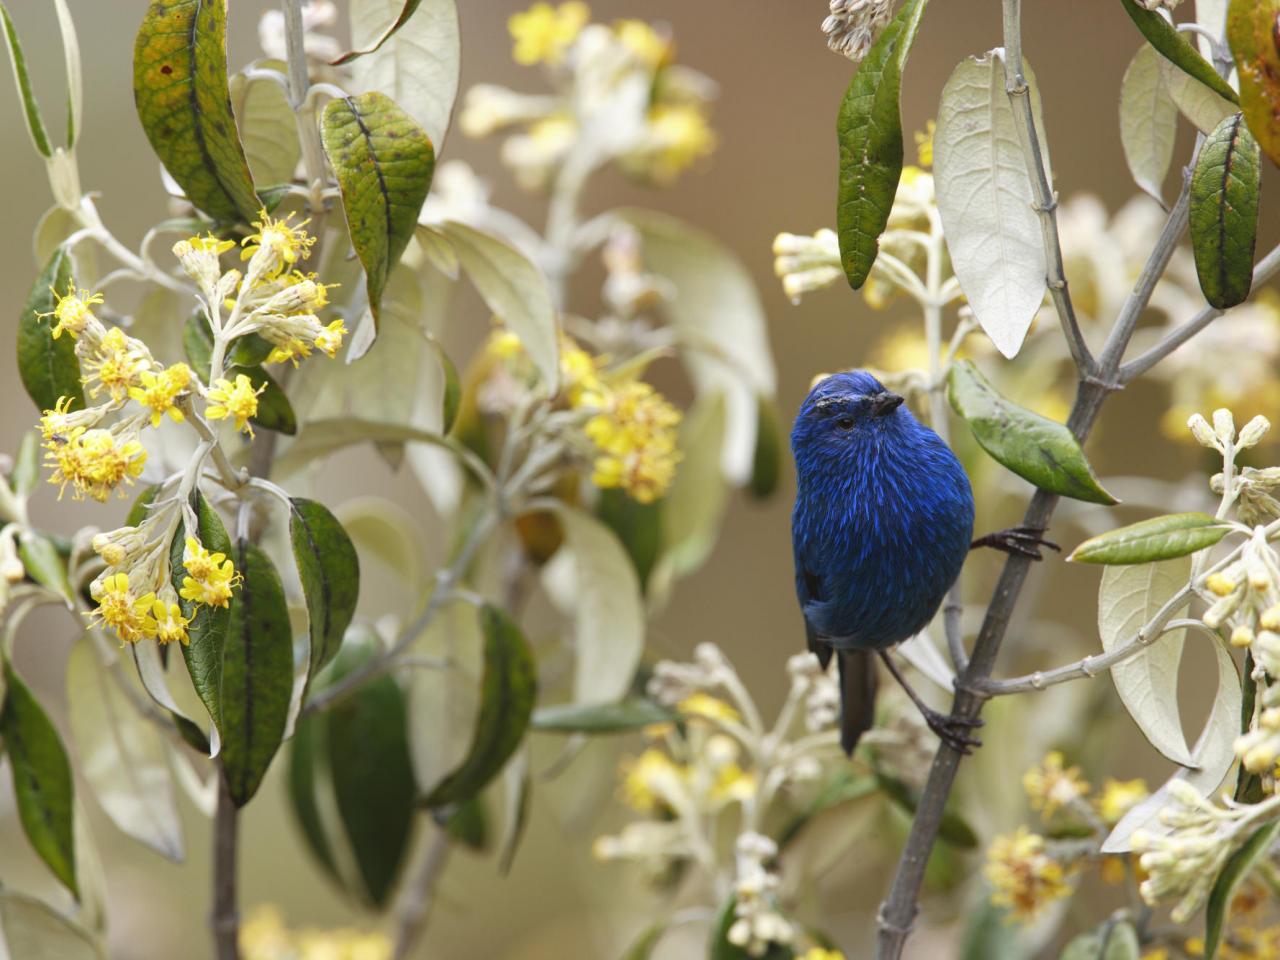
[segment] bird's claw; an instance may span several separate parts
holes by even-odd
[[[973,541],[970,548],[989,547],[1012,555],[1017,554],[1036,561],[1043,559],[1039,547],[1045,547],[1060,553],[1061,547],[1057,544],[1044,538],[1043,531],[1024,526],[1017,526],[986,535]]]
[[[963,755],[970,755],[973,749],[983,745],[980,740],[970,734],[973,729],[985,725],[981,718],[969,718],[942,713],[937,711],[930,710],[924,714],[925,723],[930,730],[955,751]]]

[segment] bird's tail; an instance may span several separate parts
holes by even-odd
[[[874,712],[877,678],[874,653],[864,650],[837,650],[841,696],[841,745],[847,755],[851,755],[863,733],[870,729],[874,722]]]

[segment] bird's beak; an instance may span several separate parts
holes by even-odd
[[[871,396],[871,411],[874,416],[886,416],[898,408],[905,401],[902,396],[888,391],[884,391]]]

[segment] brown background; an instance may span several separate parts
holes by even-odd
[[[834,118],[851,66],[826,50],[817,27],[826,11],[819,0],[653,0],[594,3],[597,19],[631,16],[667,20],[674,26],[681,60],[710,74],[722,86],[713,121],[721,141],[714,160],[665,191],[642,190],[606,174],[589,190],[588,211],[618,203],[643,204],[677,213],[728,242],[748,265],[763,294],[779,369],[780,397],[787,424],[814,371],[858,363],[867,344],[893,322],[841,287],[809,298],[798,308],[786,303],[772,274],[770,242],[777,231],[809,232],[832,223],[836,182]],[[587,852],[593,829],[579,823],[566,831],[541,805],[511,877],[496,879],[492,863],[461,856],[445,878],[426,957],[616,957],[624,942],[607,931],[662,912],[625,868],[591,866]],[[722,540],[704,571],[677,589],[674,601],[652,630],[652,647],[666,656],[683,654],[698,640],[713,639],[729,649],[768,708],[786,687],[780,664],[800,643],[792,592],[787,518],[791,481],[788,461],[784,489],[771,504],[733,503]],[[1029,0],[1025,16],[1025,51],[1040,79],[1058,190],[1096,192],[1114,211],[1133,191],[1120,148],[1115,109],[1120,77],[1140,38],[1118,4],[1107,0]],[[130,246],[165,212],[156,164],[134,116],[130,91],[131,39],[144,10],[143,0],[69,0],[85,51],[86,125],[80,149],[83,187],[98,192],[105,222]],[[207,825],[187,809],[189,862],[179,869],[118,837],[100,816],[94,817],[108,869],[114,956],[136,960],[207,957]],[[17,381],[11,349],[15,319],[32,278],[31,229],[49,202],[41,161],[28,146],[6,70],[0,82],[0,167],[4,216],[0,248],[0,450],[12,450],[36,415]],[[263,794],[244,816],[244,902],[275,901],[298,923],[334,924],[352,913],[313,871],[284,813],[278,763]],[[940,87],[957,60],[999,44],[1000,16],[997,0],[937,0],[925,17],[904,87],[904,126],[917,130],[934,114]],[[510,62],[505,18],[524,4],[479,0],[463,3],[463,89],[480,80],[537,90],[540,79]],[[1108,437],[1125,440],[1094,453],[1104,470],[1146,469],[1179,476],[1167,446],[1152,439],[1153,398],[1139,390],[1115,399],[1106,415]],[[53,14],[44,0],[9,0],[47,111],[58,128],[61,56]],[[44,699],[59,702],[62,655],[70,639],[64,619],[37,622],[19,641],[21,663]],[[0,882],[53,894],[16,828],[7,775],[0,779]],[[496,142],[467,142],[454,132],[443,157],[466,159],[497,187],[495,200],[540,224],[541,202],[516,190],[498,165]],[[1054,607],[1085,632],[1091,630],[1095,574],[1055,565],[1037,575],[1050,578]],[[851,932],[867,920],[855,902],[872,900],[886,873],[880,869],[858,890],[833,886],[826,910],[831,927]],[[364,472],[333,481],[340,491],[388,493],[416,511],[426,507],[408,478]],[[120,506],[54,505],[49,494],[38,505],[38,517],[64,531],[83,521],[109,526]],[[232,66],[256,56],[256,21],[262,2],[232,3]],[[1149,759],[1143,748],[1113,758],[1117,774]],[[630,891],[633,920],[618,920],[617,902]],[[936,943],[917,947],[919,957],[943,957],[949,951]],[[480,312],[456,310],[457,323],[484,323]],[[982,577],[989,577],[996,561],[982,560]]]

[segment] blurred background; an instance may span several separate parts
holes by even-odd
[[[767,308],[785,426],[818,371],[860,364],[905,314],[874,311],[842,285],[789,304],[772,273],[771,241],[780,230],[804,234],[833,224],[836,181],[835,114],[852,68],[827,50],[818,28],[826,9],[821,0],[594,0],[595,19],[637,17],[671,24],[681,62],[707,73],[721,86],[712,120],[719,142],[714,156],[663,190],[641,188],[610,172],[595,179],[584,203],[586,212],[624,203],[669,211],[721,238],[746,262]],[[500,879],[492,861],[459,853],[444,878],[421,957],[612,958],[663,904],[628,867],[591,861],[591,840],[609,821],[553,812],[541,801],[511,875]],[[714,640],[728,652],[767,711],[787,690],[783,662],[804,643],[793,594],[788,519],[792,487],[789,457],[782,488],[770,503],[734,500],[715,553],[702,571],[681,584],[650,635],[650,649],[659,656],[684,657],[699,640]],[[1042,1],[1025,4],[1024,48],[1039,77],[1057,188],[1064,198],[1090,191],[1113,212],[1135,193],[1122,155],[1115,109],[1121,76],[1140,38],[1118,3],[1107,0]],[[99,192],[104,220],[125,243],[135,247],[148,225],[167,215],[156,162],[137,122],[131,96],[131,51],[144,0],[69,0],[83,48],[87,106],[79,159],[84,189]],[[187,808],[189,862],[177,867],[121,837],[91,809],[109,884],[112,956],[130,960],[207,957],[208,824]],[[37,417],[18,381],[11,347],[18,313],[35,273],[30,233],[49,203],[42,163],[27,144],[7,70],[0,84],[0,129],[8,131],[0,160],[5,215],[0,242],[0,449],[11,452]],[[277,903],[294,925],[377,924],[340,899],[308,861],[281,798],[283,765],[277,762],[261,795],[243,817],[242,901]],[[998,0],[948,0],[934,4],[925,17],[904,84],[904,129],[919,130],[934,116],[940,89],[956,62],[1000,43]],[[1198,449],[1166,439],[1156,429],[1168,395],[1141,385],[1111,399],[1090,454],[1103,477],[1140,471],[1175,481],[1199,466]],[[851,848],[820,891],[823,917],[844,943],[863,942],[894,853],[891,834]],[[461,5],[463,52],[462,91],[480,80],[536,92],[541,78],[512,62],[505,20],[525,3],[484,0]],[[1038,568],[1026,600],[1038,602],[1037,616],[1065,622],[1083,643],[1092,642],[1097,572],[1050,560]],[[53,11],[44,0],[9,0],[41,98],[52,107],[61,97],[61,52]],[[17,643],[18,664],[47,705],[62,704],[62,662],[72,638],[64,618],[32,619]],[[1100,775],[1161,777],[1163,766],[1119,710],[1107,679],[1086,692],[1116,734],[1107,750],[1089,759]],[[19,832],[7,773],[0,777],[0,882],[62,901]],[[365,458],[342,458],[324,481],[335,497],[374,492],[392,497],[417,516],[429,510],[415,482]],[[499,163],[497,141],[469,141],[454,130],[441,157],[467,160],[495,189],[493,201],[538,224],[543,220],[542,199],[519,191]],[[995,734],[968,774],[992,790],[1015,793],[1018,774],[1035,756],[1012,724],[1010,734]],[[230,57],[233,70],[259,55],[255,27],[266,2],[232,2]],[[111,526],[98,505],[55,503],[52,489],[37,502],[38,520],[62,532],[84,523]],[[911,956],[950,957],[956,903],[924,921]],[[998,557],[985,555],[971,562],[965,589],[976,603],[998,569]],[[456,303],[450,322],[485,332],[489,319],[470,294]],[[983,522],[1012,523],[1025,502],[1020,494],[983,508]],[[1051,731],[1058,701],[1047,698],[1016,708]],[[1017,651],[1030,626],[1024,619],[1010,632],[1008,671],[1027,665]],[[1263,222],[1258,249],[1268,249],[1280,236],[1275,222]],[[1237,422],[1272,410],[1261,400],[1236,409]],[[1186,157],[1191,137],[1183,123],[1176,157]],[[1193,710],[1186,721],[1193,735],[1204,713]],[[958,870],[978,870],[977,857],[956,863]],[[1052,633],[1042,635],[1035,649],[1053,648]],[[1044,662],[1072,660],[1070,646]],[[591,302],[597,291],[585,287],[574,294]],[[123,501],[104,508],[124,516]],[[1276,184],[1269,168],[1263,194]]]

